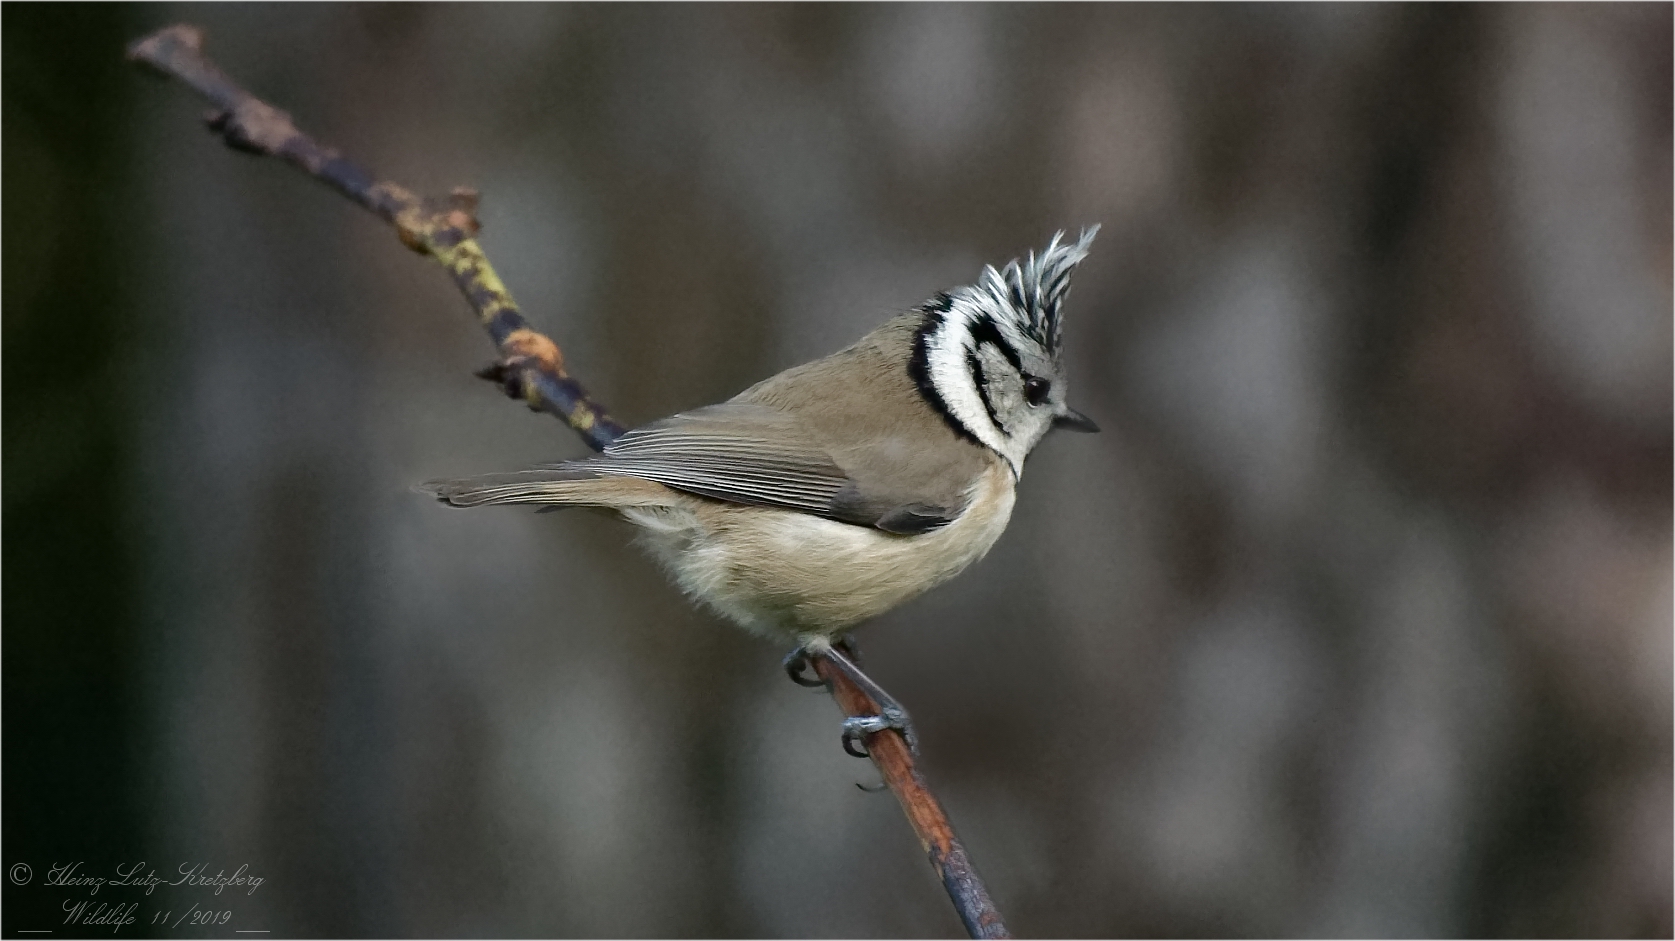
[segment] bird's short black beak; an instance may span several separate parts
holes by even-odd
[[[1100,431],[1099,426],[1086,416],[1075,410],[1067,407],[1053,419],[1053,427],[1084,433],[1096,433]]]

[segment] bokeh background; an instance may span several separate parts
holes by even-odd
[[[483,191],[484,245],[535,323],[564,344],[573,370],[629,424],[721,399],[770,373],[841,347],[882,320],[1068,229],[1104,224],[1067,308],[1073,398],[1106,432],[1049,438],[1030,461],[1009,533],[974,570],[862,632],[869,668],[915,712],[926,767],[1015,931],[1030,936],[1671,936],[1671,9],[1670,5],[4,6],[4,862],[248,866],[268,881],[217,930],[134,926],[123,933],[379,936],[940,936],[960,930],[893,799],[856,790],[875,773],[838,750],[838,711],[780,674],[778,650],[688,607],[611,519],[510,509],[451,512],[408,490],[416,482],[581,455],[579,441],[471,376],[492,350],[446,279],[362,211],[284,166],[228,152],[198,127],[202,103],[121,63],[126,41],[177,19],[200,23],[226,69],[380,175],[436,195],[463,183]],[[4,933],[56,925],[61,897],[7,881]]]

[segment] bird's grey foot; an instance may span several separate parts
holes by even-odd
[[[862,671],[843,651],[842,647],[835,646],[824,655],[875,702],[879,705],[879,713],[871,716],[852,716],[845,720],[842,740],[845,751],[856,757],[870,757],[864,743],[865,737],[889,729],[895,729],[901,734],[913,756],[918,756],[918,739],[910,718],[905,708]]]
[[[801,646],[788,653],[782,662],[782,667],[793,682],[806,687],[819,688],[825,685],[813,668],[813,658],[824,655],[824,648],[811,648],[807,646]],[[842,652],[857,666],[861,663],[858,648],[851,634],[845,634],[830,646]]]
[[[782,666],[792,681],[802,686],[814,688],[824,687],[824,682],[812,668],[811,655],[807,648],[799,647],[789,653],[782,662]]]
[[[843,724],[842,744],[845,751],[854,757],[869,758],[870,754],[864,744],[864,737],[890,728],[900,732],[911,753],[917,757],[918,751],[917,736],[908,714],[898,705],[893,702],[883,707],[878,715],[848,717]]]
[[[790,679],[802,686],[821,687],[826,685],[813,668],[813,658],[825,657],[880,706],[880,712],[874,715],[848,717],[843,724],[842,744],[846,752],[857,757],[870,757],[864,743],[865,737],[889,729],[895,729],[901,734],[911,753],[918,756],[917,736],[907,711],[857,666],[854,660],[855,647],[852,638],[847,636],[824,649],[797,648],[784,658],[782,665]]]
[[[856,667],[860,667],[863,661],[856,641],[853,634],[845,633],[833,643],[832,647],[845,654]]]

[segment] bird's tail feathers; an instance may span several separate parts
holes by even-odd
[[[415,490],[432,496],[452,506],[467,507],[501,504],[591,505],[612,507],[657,505],[668,502],[669,492],[660,485],[632,478],[604,477],[578,470],[553,468],[452,479],[433,480],[416,486]]]

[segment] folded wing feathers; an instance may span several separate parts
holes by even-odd
[[[922,532],[948,521],[938,508],[914,504],[912,518],[891,516],[892,507],[876,507],[855,491],[846,472],[783,412],[755,404],[727,403],[682,414],[629,432],[596,456],[519,473],[430,482],[418,488],[458,507],[498,504],[539,504],[646,505],[657,499],[655,493],[614,492],[600,486],[603,480],[627,478],[653,482],[672,489],[720,501],[798,511],[858,525],[879,525],[891,532]]]
[[[794,419],[782,412],[757,405],[725,404],[685,413],[629,432],[597,456],[520,473],[432,482],[421,488],[458,507],[500,503],[585,503],[592,488],[578,482],[614,477],[638,478],[712,499],[831,515],[833,499],[849,480],[828,454],[799,432]]]

